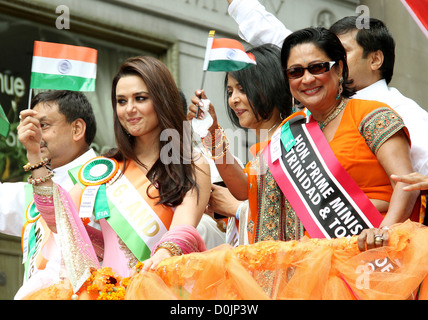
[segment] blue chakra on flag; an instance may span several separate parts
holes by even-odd
[[[72,66],[71,62],[67,60],[61,60],[58,64],[58,71],[62,74],[67,74],[71,72]]]
[[[227,51],[226,55],[227,59],[231,60],[235,60],[234,59],[236,55],[236,53],[234,49],[231,49]]]

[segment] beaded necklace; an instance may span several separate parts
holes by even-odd
[[[324,121],[317,121],[318,124],[321,130],[323,130],[330,122],[336,118],[341,111],[345,108],[346,104],[346,103],[345,99],[342,99],[341,103],[332,111]]]

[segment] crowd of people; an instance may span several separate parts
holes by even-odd
[[[229,149],[228,139],[216,116],[220,110],[210,103],[208,111],[213,120],[206,136],[193,143],[189,121],[207,116],[201,108],[207,96],[205,91],[197,88],[185,115],[182,95],[167,67],[160,60],[146,56],[132,57],[123,62],[112,82],[113,128],[117,147],[98,157],[90,147],[96,133],[96,124],[92,109],[84,94],[71,91],[45,91],[33,98],[30,109],[21,111],[18,135],[27,152],[28,163],[23,169],[31,174],[27,183],[4,183],[0,185],[0,232],[22,236],[25,271],[24,282],[15,299],[98,298],[102,289],[91,296],[93,284],[114,278],[131,280],[121,298],[134,299],[172,298],[209,299],[250,298],[314,298],[326,299],[414,297],[428,271],[427,248],[414,253],[412,237],[427,238],[423,225],[425,202],[420,191],[428,189],[428,147],[423,141],[428,125],[428,113],[396,89],[388,87],[393,75],[395,42],[382,21],[371,17],[369,29],[357,29],[356,17],[342,18],[329,29],[312,27],[291,32],[256,0],[228,0],[230,14],[239,25],[239,36],[254,47],[247,52],[255,57],[257,64],[248,68],[226,73],[224,83],[228,116],[235,126],[254,131],[258,143],[250,149],[254,158],[243,167]],[[387,258],[401,266],[388,286],[374,288],[373,283],[384,282],[372,276],[372,287],[361,285],[359,267]],[[310,144],[323,146],[311,163],[299,162],[297,154]],[[322,232],[340,225],[346,233],[339,237]],[[348,207],[329,197],[334,191],[350,201]],[[211,184],[218,174],[225,186]],[[309,184],[304,191],[295,184],[298,180]],[[302,199],[308,195],[314,204],[311,208]],[[294,183],[289,176],[302,169]],[[314,163],[327,163],[326,167],[319,167]]]

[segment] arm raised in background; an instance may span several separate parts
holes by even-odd
[[[271,13],[267,11],[265,7],[256,0],[227,0],[229,4],[228,13],[238,24],[239,28],[238,34],[243,40],[254,46],[258,46],[264,44],[273,44],[282,47],[283,40],[293,32],[286,28],[284,24]]]

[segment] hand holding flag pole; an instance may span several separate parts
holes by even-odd
[[[234,39],[220,38],[214,40],[215,32],[216,31],[212,30],[209,33],[203,68],[203,75],[201,87],[201,91],[204,87],[205,77],[207,71],[220,71],[227,72],[240,70],[248,68],[256,64],[256,60],[253,54],[246,52],[242,44],[238,41]],[[199,106],[198,108],[196,118],[199,113]]]
[[[200,88],[202,90],[203,90],[205,81],[206,73],[208,68],[210,57],[211,50],[215,34],[215,30],[211,30],[209,33],[209,34],[207,42],[205,55],[203,67],[203,71],[202,82]],[[196,114],[196,118],[198,117],[200,109],[199,105]]]

